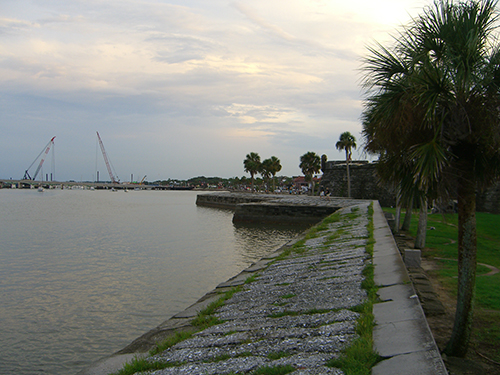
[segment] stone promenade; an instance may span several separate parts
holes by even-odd
[[[186,328],[198,313],[229,291],[235,292],[213,315],[221,322],[195,333],[189,338],[146,360],[167,363],[169,367],[149,373],[158,375],[177,374],[251,374],[266,367],[289,369],[294,374],[344,374],[341,370],[330,365],[329,361],[338,357],[344,349],[356,339],[356,320],[360,317],[357,307],[367,301],[367,293],[362,287],[364,267],[373,261],[382,273],[375,274],[375,279],[390,289],[382,289],[383,300],[391,303],[388,309],[378,307],[375,319],[378,324],[374,332],[374,346],[387,360],[379,363],[373,370],[373,374],[447,374],[427,325],[420,306],[406,274],[398,253],[389,256],[384,249],[396,247],[389,242],[392,238],[377,201],[373,202],[375,211],[374,220],[377,259],[372,259],[366,251],[369,235],[369,201],[359,201],[341,209],[303,237],[263,259],[232,279],[218,286],[216,290],[185,311],[174,316],[118,354],[99,363],[81,374],[99,375],[118,370],[123,362],[139,352],[150,348],[152,341]]]

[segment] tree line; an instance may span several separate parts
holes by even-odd
[[[254,191],[254,177],[257,173],[261,174],[266,182],[272,177],[273,181],[273,191],[275,190],[274,181],[275,174],[280,171],[282,167],[279,159],[274,156],[261,162],[260,157],[257,153],[253,152],[246,155],[243,163],[245,172],[250,173],[252,184],[252,191]],[[309,183],[311,187],[311,194],[314,195],[314,189],[315,185],[313,179],[315,174],[323,170],[328,157],[324,154],[320,157],[314,152],[310,151],[301,156],[299,166],[305,177],[305,181]],[[356,148],[356,138],[349,132],[345,132],[340,135],[339,141],[335,144],[338,150],[345,150],[346,158],[348,185],[348,197],[350,197],[350,183],[349,164],[352,154],[352,148]]]

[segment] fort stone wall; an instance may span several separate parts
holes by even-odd
[[[381,207],[395,206],[395,192],[379,182],[376,169],[376,163],[370,163],[367,161],[352,161],[350,165],[351,189],[351,198],[358,199],[362,199],[379,200]],[[347,173],[345,161],[327,161],[323,166],[323,175],[321,181],[321,188],[329,190],[332,196],[339,197],[347,197]],[[476,209],[479,212],[487,212],[496,214],[500,214],[500,181],[498,181],[486,190],[477,192]]]
[[[382,206],[395,206],[395,196],[394,192],[390,191],[386,186],[379,184],[376,169],[376,163],[370,163],[367,161],[352,161],[349,166],[351,183],[351,198],[358,199],[378,200]],[[347,197],[347,173],[345,161],[328,161],[324,164],[323,175],[321,181],[321,188],[330,190],[331,196],[340,197]]]

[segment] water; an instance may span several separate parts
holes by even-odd
[[[221,282],[226,280],[298,234],[298,229],[284,229],[233,227],[231,211],[199,207],[195,205],[196,193],[187,191],[133,191],[47,190],[41,193],[35,190],[12,190],[2,189],[0,196],[0,374],[75,374],[95,361],[124,347],[134,339],[190,305]]]

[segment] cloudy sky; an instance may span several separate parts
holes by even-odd
[[[245,0],[0,0],[0,178],[20,178],[51,138],[56,135],[54,150],[56,180],[94,180],[97,169],[102,177],[107,177],[102,155],[97,148],[96,130],[100,134],[115,170],[121,180],[140,179],[146,174],[149,181],[170,178],[184,179],[200,175],[228,177],[243,176],[243,160],[248,152],[256,152],[264,159],[274,155],[281,159],[283,175],[299,175],[299,156],[309,151],[328,155],[329,160],[344,158],[344,154],[334,148],[341,132],[350,131],[362,144],[360,118],[362,99],[360,61],[368,46],[377,41],[388,44],[398,27],[420,12],[430,1],[404,0]],[[52,172],[52,151],[44,164],[43,174]],[[37,162],[29,171],[33,175]]]

